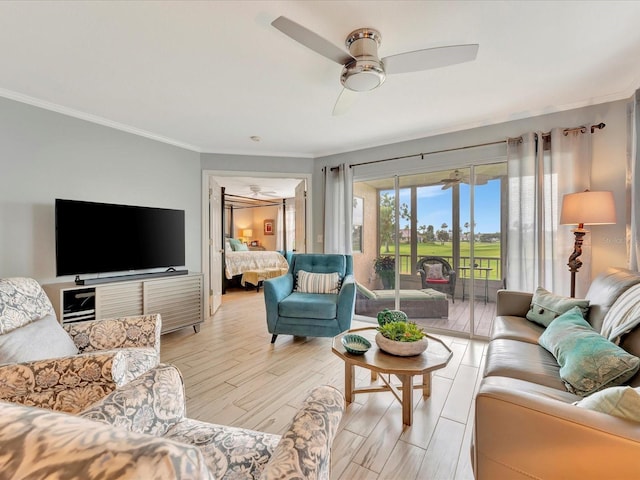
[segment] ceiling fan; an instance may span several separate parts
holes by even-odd
[[[445,190],[461,183],[470,184],[470,177],[469,173],[463,173],[457,169],[451,173],[448,178],[441,179],[439,183],[443,183],[442,190]],[[480,174],[475,174],[474,185],[484,185],[488,183],[489,177],[488,175]]]
[[[262,187],[258,185],[250,185],[249,188],[252,193],[251,196],[256,197],[260,196],[273,197],[279,197],[278,193],[276,191],[270,190],[262,190]]]
[[[377,50],[381,43],[381,34],[373,28],[358,28],[347,36],[345,43],[349,53],[308,29],[281,15],[270,24],[289,37],[323,56],[343,66],[340,81],[344,87],[333,109],[333,115],[344,114],[357,98],[351,92],[366,92],[379,87],[385,80],[387,74],[397,74],[436,68],[476,60],[479,44],[463,44],[425,49],[388,56],[380,59]]]

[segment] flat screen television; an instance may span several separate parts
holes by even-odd
[[[57,199],[55,203],[56,261],[56,272],[57,276],[131,271],[164,267],[169,268],[185,265],[185,211],[180,210]]]

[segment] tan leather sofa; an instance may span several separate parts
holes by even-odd
[[[495,479],[640,479],[640,424],[573,405],[582,398],[568,392],[559,376],[559,366],[552,354],[536,343],[545,328],[525,319],[533,294],[503,290],[497,293],[497,314],[487,352],[484,374],[475,402],[475,421],[471,455],[476,480]],[[640,282],[640,274],[625,269],[611,268],[593,280],[586,298],[591,301],[587,320],[598,331],[607,312],[619,296],[630,287]],[[620,346],[633,355],[640,356],[640,326],[621,338]],[[634,387],[640,386],[640,372],[627,383]]]

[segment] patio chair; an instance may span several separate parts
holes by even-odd
[[[452,302],[455,303],[454,295],[457,275],[451,266],[448,261],[441,257],[433,256],[428,256],[420,259],[417,263],[416,267],[421,277],[423,289],[430,288],[451,295]]]

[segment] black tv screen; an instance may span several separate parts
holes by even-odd
[[[185,262],[185,210],[179,210],[55,199],[56,246],[56,276],[128,271],[164,267],[184,266]]]

